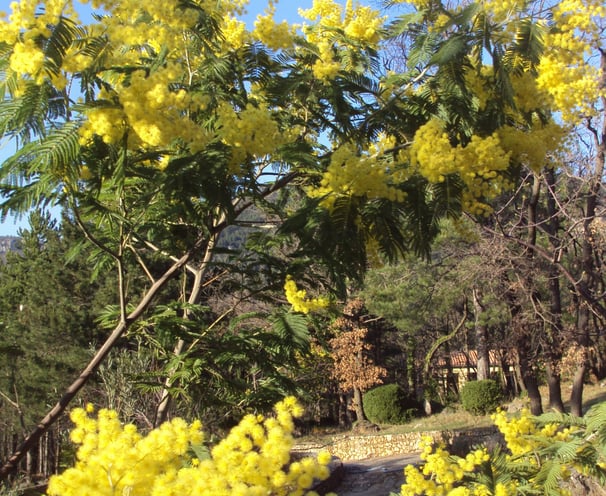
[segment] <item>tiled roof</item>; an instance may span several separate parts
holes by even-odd
[[[450,353],[450,363],[452,368],[475,368],[477,364],[477,350],[470,350],[468,351],[456,351]],[[494,350],[489,350],[489,361],[491,366],[501,366],[501,356]],[[439,368],[446,368],[447,366],[446,356],[440,356],[437,361],[436,366]]]

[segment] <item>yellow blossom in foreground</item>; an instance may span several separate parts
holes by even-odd
[[[16,73],[20,75],[27,75],[36,77],[42,69],[44,61],[44,55],[42,51],[33,40],[27,40],[22,43],[17,43],[14,45],[13,52],[10,58],[10,68]]]
[[[489,454],[485,448],[475,449],[463,457],[450,454],[443,446],[435,445],[431,437],[423,437],[421,443],[421,459],[425,462],[419,467],[408,465],[404,470],[406,482],[401,488],[402,496],[514,496],[521,494],[542,494],[544,489],[544,480],[536,475],[546,466],[558,472],[550,475],[561,481],[569,480],[573,468],[581,473],[588,473],[587,469],[575,460],[551,466],[547,465],[552,461],[544,459],[540,453],[542,448],[555,446],[556,448],[563,442],[572,442],[579,439],[579,433],[586,442],[593,437],[556,422],[541,424],[536,417],[531,416],[528,410],[524,409],[517,415],[509,416],[500,409],[492,416],[492,420],[504,437],[507,449],[505,454],[497,452]],[[577,453],[581,452],[585,447],[577,447]],[[564,487],[561,494],[569,494]],[[521,469],[516,471],[516,465]]]
[[[302,415],[303,409],[294,397],[289,397],[275,405],[275,416],[266,418],[261,415],[247,415],[225,438],[212,449],[210,458],[201,460],[190,456],[190,447],[203,443],[203,435],[198,421],[189,424],[178,417],[143,436],[133,424],[122,425],[114,411],[102,409],[94,419],[92,406],[74,409],[70,415],[75,427],[71,434],[72,441],[80,446],[77,452],[76,466],[50,479],[47,494],[51,496],[103,495],[160,496],[204,494],[216,496],[251,495],[301,496],[316,494],[307,491],[314,482],[328,477],[331,457],[327,452],[319,452],[317,459],[307,457],[291,463],[290,452],[293,443],[292,432],[294,428],[293,418]]]
[[[91,417],[91,407],[87,406],[86,410],[81,408],[73,409],[70,416],[75,425],[70,436],[71,440],[79,445],[76,465],[59,475],[51,477],[47,492],[49,496],[66,496],[86,494],[92,495],[111,494],[149,494],[158,476],[164,473],[177,470],[185,463],[187,452],[191,445],[200,444],[203,439],[200,422],[188,424],[181,419],[175,419],[162,425],[145,437],[139,433],[134,425],[122,426],[115,411],[104,409],[99,411],[96,419]]]
[[[382,17],[378,11],[362,6],[358,2],[348,1],[344,6],[333,0],[314,0],[311,9],[299,9],[299,14],[302,18],[312,21],[311,25],[306,24],[302,25],[302,32],[309,43],[317,45],[318,49],[318,57],[312,66],[313,76],[325,81],[329,81],[335,78],[342,69],[353,70],[361,70],[351,62],[357,58],[344,56],[345,52],[356,53],[364,47],[376,48],[380,38],[380,33],[386,18]]]

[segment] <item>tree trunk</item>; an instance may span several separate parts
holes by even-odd
[[[528,396],[530,404],[530,410],[533,415],[540,415],[543,413],[541,393],[538,386],[538,382],[535,370],[531,363],[529,356],[531,351],[527,345],[527,340],[523,336],[518,341],[518,349],[520,372],[523,384]]]
[[[204,252],[204,256],[198,267],[193,270],[194,274],[194,279],[188,301],[189,304],[196,304],[199,300],[201,291],[204,286],[202,280],[213,257],[215,246],[221,231],[216,227],[225,221],[225,214],[221,214],[213,226],[215,232],[210,236]],[[154,422],[154,427],[158,426],[167,420],[168,413],[171,402],[171,397],[170,390],[174,383],[173,373],[167,374],[161,397],[157,407]],[[185,341],[179,338],[175,346],[173,352],[173,356],[178,357],[181,355],[185,346]],[[189,317],[189,313],[186,309],[184,316],[185,320]]]
[[[551,361],[547,361],[546,366],[546,371],[549,396],[549,402],[548,406],[549,410],[554,410],[560,412],[566,412],[562,398],[561,389],[561,377],[556,364],[555,366]]]
[[[573,378],[570,402],[571,410],[571,414],[579,417],[583,415],[583,404],[582,402],[585,376],[587,369],[586,360],[582,360],[576,370]]]
[[[406,351],[406,371],[408,387],[409,391],[413,394],[417,389],[418,384],[417,375],[418,371],[415,364],[416,346],[416,341],[412,333],[408,338],[407,342]]]
[[[150,288],[141,299],[138,305],[128,317],[120,321],[102,346],[97,352],[80,375],[66,390],[61,398],[11,455],[0,469],[0,480],[6,480],[13,471],[17,469],[18,465],[30,450],[36,446],[39,439],[60,417],[73,399],[88,381],[132,323],[140,317],[151,304],[155,296],[190,259],[194,253],[198,251],[204,243],[204,238],[199,238],[192,249],[175,262]]]
[[[577,365],[573,378],[570,400],[571,415],[579,416],[583,416],[583,407],[582,402],[585,376],[588,369],[587,356],[587,348],[589,344],[589,327],[590,311],[587,304],[584,301],[577,299],[578,310],[577,319],[577,349],[574,357],[574,361]]]
[[[338,423],[340,427],[347,427],[351,425],[348,410],[347,399],[345,394],[338,394],[339,401],[338,412]]]
[[[561,376],[560,372],[563,352],[562,347],[563,336],[562,313],[562,304],[560,280],[560,273],[555,265],[551,264],[548,269],[549,279],[550,311],[549,322],[546,323],[546,368],[549,393],[549,409],[561,412],[565,412],[561,389]],[[560,226],[560,212],[556,203],[555,196],[556,181],[553,168],[546,168],[544,175],[547,186],[547,213],[548,221],[545,226],[545,230],[548,235],[549,242],[554,254],[554,260],[558,261],[561,256],[561,242],[559,238]]]
[[[533,415],[539,415],[543,413],[542,405],[542,401],[535,369],[532,365],[529,358],[533,352],[529,345],[532,339],[530,334],[534,330],[526,327],[519,338],[518,343],[518,351],[520,358],[520,370],[523,382],[527,392],[530,403],[530,410]],[[541,183],[536,175],[532,174],[532,185],[527,207],[527,220],[528,228],[526,257],[530,260],[534,260],[534,249],[537,239],[537,209],[541,187]],[[532,283],[533,277],[532,270],[523,275],[529,288],[534,288]],[[534,298],[534,294],[530,294],[530,299]]]
[[[356,415],[356,421],[359,423],[365,421],[366,419],[364,412],[362,398],[362,391],[358,388],[353,388],[353,402],[354,412]]]
[[[589,178],[589,187],[586,195],[585,212],[585,217],[583,221],[583,231],[582,250],[580,263],[581,267],[581,279],[579,286],[581,295],[590,295],[590,301],[580,301],[578,307],[577,334],[577,341],[580,348],[580,355],[579,366],[574,376],[571,395],[571,414],[582,416],[582,398],[585,375],[588,369],[588,362],[587,351],[590,341],[589,329],[590,325],[590,310],[589,305],[592,300],[597,299],[593,297],[596,291],[598,277],[595,272],[594,251],[594,235],[592,231],[592,225],[596,217],[596,209],[601,191],[606,158],[606,119],[602,115],[601,129],[588,127],[593,136],[596,152],[595,169]],[[602,51],[600,65],[602,78],[606,80],[606,51]],[[602,97],[600,102],[606,105],[606,98]]]
[[[480,291],[476,288],[472,290],[474,309],[474,322],[476,343],[477,357],[476,372],[477,370],[477,380],[483,380],[490,379],[490,360],[488,342],[487,327],[483,322],[484,305],[482,304]]]
[[[468,316],[468,312],[467,301],[465,301],[464,305],[462,318],[452,331],[446,335],[442,336],[435,341],[428,350],[424,359],[423,374],[423,383],[421,389],[422,393],[421,401],[430,398],[426,398],[425,390],[426,386],[431,380],[430,370],[431,366],[431,361],[434,355],[441,346],[448,341],[456,336],[457,333],[463,328]],[[447,383],[445,394],[448,395],[448,381]]]
[[[522,369],[522,376],[528,395],[530,406],[531,414],[537,416],[543,414],[542,401],[537,379],[536,374],[531,370],[527,368],[526,370]]]

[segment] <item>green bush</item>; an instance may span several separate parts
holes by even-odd
[[[396,384],[387,384],[372,389],[365,393],[363,397],[363,404],[364,412],[368,420],[376,424],[401,424],[409,421],[420,414],[421,410],[420,405],[415,399],[408,396],[401,387]]]
[[[493,412],[499,407],[502,395],[500,386],[491,378],[486,380],[474,381],[467,382],[461,389],[460,396],[463,408],[467,411],[475,415],[484,415]]]

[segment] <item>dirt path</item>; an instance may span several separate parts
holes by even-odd
[[[400,493],[400,487],[404,481],[403,470],[406,465],[420,463],[419,454],[404,454],[383,458],[376,458],[367,460],[343,462],[344,474],[342,482],[334,491],[340,496],[388,496],[391,492]]]

